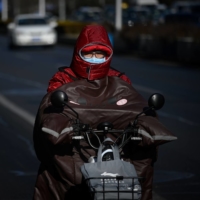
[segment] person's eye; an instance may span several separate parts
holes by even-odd
[[[88,58],[92,57],[92,54],[90,53],[86,53],[88,54],[83,54],[84,57]]]
[[[99,58],[103,58],[105,55],[102,53],[96,53],[96,57]]]

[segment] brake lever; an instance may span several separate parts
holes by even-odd
[[[132,140],[138,141],[142,140],[142,137],[139,137],[138,134],[138,130],[139,128],[135,125],[133,125],[132,129],[133,127],[133,137],[129,138]]]
[[[73,129],[73,131],[77,133],[77,132],[80,133],[82,131],[88,131],[89,129],[89,124],[77,123],[76,123],[72,125]]]

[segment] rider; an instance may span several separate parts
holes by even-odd
[[[84,156],[81,157],[77,150],[72,145],[72,139],[71,141],[72,131],[70,128],[71,119],[67,116],[59,115],[56,109],[56,113],[52,114],[49,107],[44,109],[43,108],[44,104],[49,105],[49,101],[44,98],[44,102],[42,102],[37,115],[34,128],[34,145],[37,156],[41,163],[36,181],[34,195],[34,200],[58,199],[56,200],[70,199],[72,193],[72,198],[76,199],[78,193],[73,193],[73,188],[81,186],[82,177],[80,171],[81,164],[86,161],[84,158],[97,153],[92,149],[82,152]],[[101,80],[107,77],[119,77],[122,81],[126,82],[127,87],[132,87],[130,79],[125,75],[110,66],[113,53],[113,49],[106,31],[104,27],[100,25],[87,25],[81,32],[77,40],[74,50],[72,61],[69,67],[61,67],[57,73],[52,77],[49,83],[47,96],[53,91],[61,87],[67,83],[75,83],[81,80],[86,80],[90,82],[97,80]],[[125,153],[124,157],[135,165],[138,176],[145,176],[144,182],[142,185],[142,200],[148,200],[152,199],[153,164],[156,161],[157,147],[149,145],[150,147],[146,148],[138,147],[136,150],[140,153],[136,154],[129,152]],[[65,125],[69,125],[67,129]],[[82,195],[81,199],[85,199]],[[138,101],[142,100],[140,97]],[[55,123],[58,122],[59,126]]]
[[[127,76],[120,72],[110,67],[110,65],[113,53],[113,49],[107,33],[104,27],[99,25],[89,25],[84,27],[77,40],[74,50],[72,61],[69,67],[65,67],[59,68],[59,70],[52,78],[49,83],[48,92],[53,90],[66,83],[72,82],[72,81],[85,78],[83,79],[93,80],[100,79],[107,76],[118,76],[125,81],[131,84],[131,82]]]

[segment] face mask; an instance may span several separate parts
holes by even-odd
[[[106,61],[105,57],[103,58],[99,58],[94,57],[90,58],[83,58],[84,61],[91,63],[99,64],[105,62]]]

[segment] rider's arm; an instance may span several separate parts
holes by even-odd
[[[117,76],[126,82],[130,84],[131,84],[131,81],[124,73],[117,70],[113,68],[110,68],[108,74],[108,76]]]
[[[34,144],[37,156],[41,163],[54,173],[58,175],[60,180],[61,178],[63,182],[67,182],[73,184],[80,184],[82,179],[81,173],[79,169],[83,161],[78,157],[79,161],[76,162],[74,161],[79,153],[78,152],[74,153],[74,145],[72,141],[72,137],[73,133],[71,119],[66,115],[58,113],[52,113],[45,116],[43,115],[40,119],[40,115],[36,120],[34,132]]]
[[[48,92],[50,92],[56,89],[66,83],[72,82],[73,80],[66,74],[62,72],[58,71],[55,75],[54,73],[54,76],[50,79],[49,84],[47,91]]]

